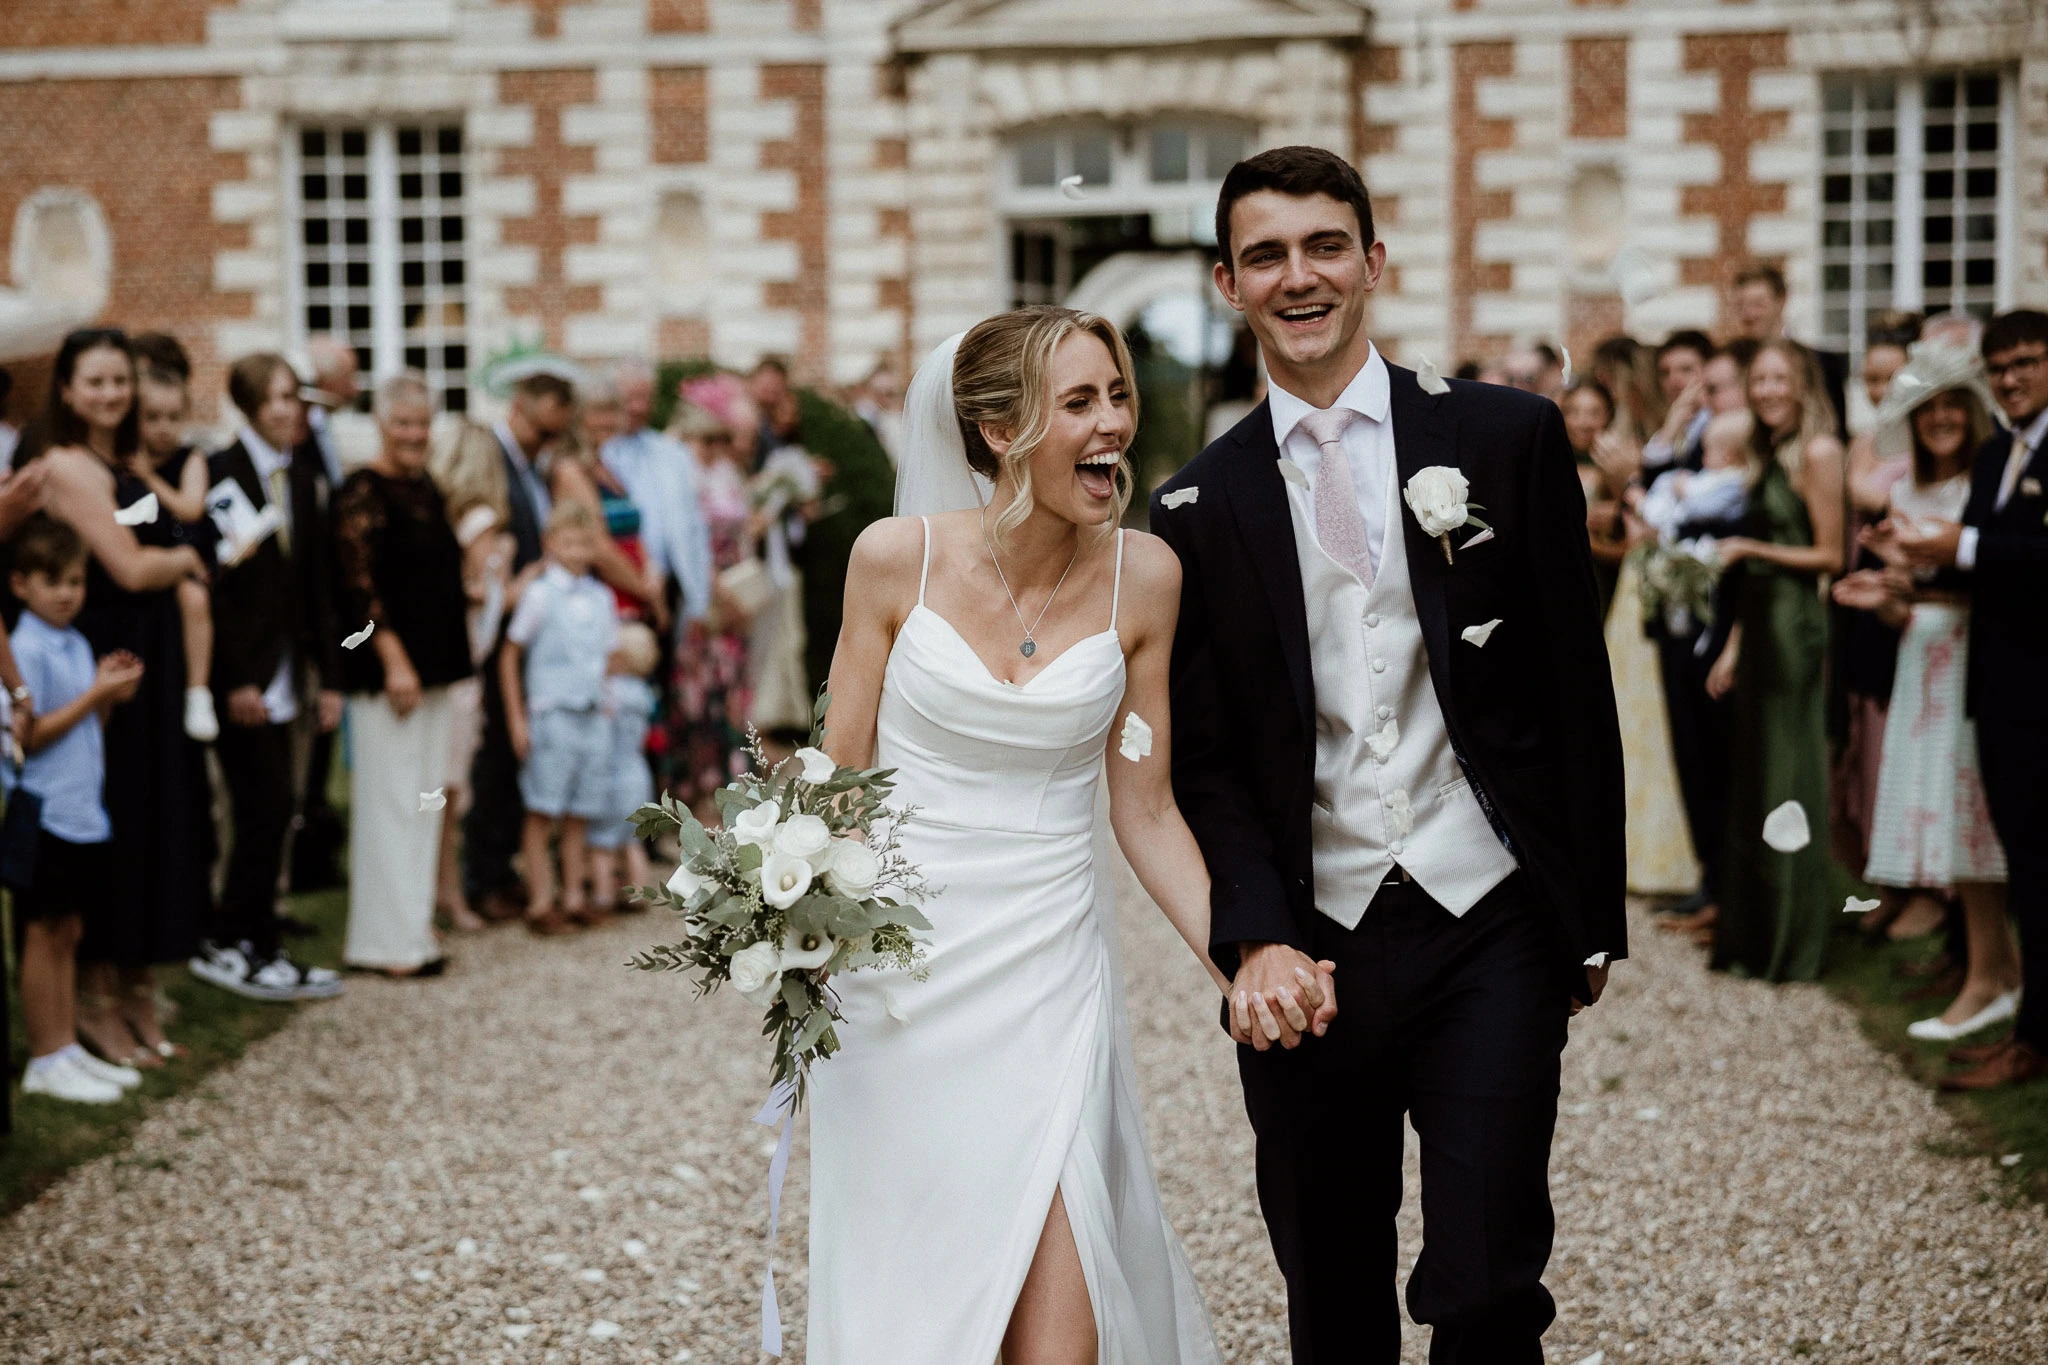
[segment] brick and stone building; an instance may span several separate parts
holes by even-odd
[[[1163,297],[1199,298],[1216,180],[1239,154],[1299,140],[1342,149],[1365,170],[1393,263],[1372,323],[1389,352],[1453,362],[1541,336],[1582,344],[1621,327],[1643,336],[1720,321],[1726,275],[1749,257],[1784,265],[1798,334],[1854,350],[1869,310],[2048,302],[2048,22],[2022,0],[877,0],[13,0],[0,27],[0,232],[10,233],[0,351],[31,356],[83,316],[178,332],[197,355],[209,403],[225,359],[327,330],[345,332],[374,370],[421,365],[459,406],[478,362],[512,343],[538,341],[578,357],[706,354],[730,365],[781,352],[811,381],[847,382],[1016,300],[1079,298],[1130,318]],[[1649,284],[1623,300],[1610,265],[1626,249]]]

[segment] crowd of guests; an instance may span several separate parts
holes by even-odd
[[[29,1055],[26,1092],[106,1104],[184,1052],[166,1033],[152,967],[184,959],[197,980],[262,1001],[321,999],[344,990],[341,974],[297,960],[286,940],[314,930],[286,912],[286,892],[347,886],[346,968],[396,977],[438,976],[447,966],[446,938],[510,919],[552,938],[640,908],[629,890],[651,879],[630,817],[660,789],[709,814],[711,793],[746,766],[749,727],[777,745],[808,728],[813,694],[809,635],[824,608],[806,595],[806,543],[828,539],[835,513],[885,505],[897,386],[881,371],[850,397],[873,463],[859,466],[864,487],[803,448],[806,405],[781,362],[687,380],[667,432],[652,430],[656,373],[635,361],[596,375],[549,356],[526,356],[507,374],[502,416],[490,424],[441,414],[426,378],[410,371],[386,377],[369,397],[375,449],[354,453],[340,437],[362,400],[355,353],[333,338],[315,338],[301,358],[255,353],[229,366],[225,395],[232,437],[195,441],[191,363],[174,337],[92,328],[63,341],[41,411],[15,439],[0,498],[11,635],[0,637],[0,672],[12,745],[0,880],[11,891]],[[347,770],[347,828],[327,796],[338,764]]]
[[[1908,967],[1930,977],[1912,994],[1945,1006],[1911,1027],[1917,1039],[1955,1043],[1948,1088],[1987,1089],[2048,1075],[2048,731],[2048,461],[2036,457],[2048,426],[2048,314],[2022,309],[1996,317],[1885,315],[1873,320],[1862,364],[1862,411],[1851,433],[1847,359],[1785,336],[1786,282],[1772,266],[1754,266],[1735,279],[1731,337],[1679,330],[1652,347],[1622,335],[1603,341],[1576,374],[1567,354],[1539,344],[1463,372],[1553,396],[1579,463],[1622,723],[1629,794],[1628,854],[1631,889],[1663,900],[1662,927],[1708,945],[1714,967],[1771,981],[1814,979],[1844,908],[1869,910],[1859,928],[1900,939],[1945,932],[1944,952]]]

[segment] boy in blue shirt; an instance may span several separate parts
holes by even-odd
[[[590,573],[599,547],[596,515],[585,503],[565,500],[552,507],[543,541],[547,567],[523,592],[508,627],[500,659],[500,676],[510,742],[521,762],[520,789],[526,812],[522,833],[522,863],[529,894],[527,927],[542,936],[569,932],[592,917],[585,901],[588,821],[604,817],[611,802],[611,729],[605,701],[605,677],[618,630],[614,595]],[[548,846],[557,820],[560,824],[561,903],[558,908]]]
[[[102,797],[105,771],[102,723],[111,709],[135,696],[144,665],[128,651],[114,651],[95,662],[90,644],[72,624],[85,601],[86,548],[72,527],[38,513],[15,536],[10,587],[26,607],[10,641],[35,711],[19,787],[41,799],[40,831],[31,886],[15,891],[14,914],[24,927],[21,960],[22,1000],[31,1053],[23,1092],[80,1103],[112,1103],[142,1078],[136,1069],[103,1061],[84,1051],[76,1036],[76,949],[82,933],[81,905],[102,882],[111,828]]]

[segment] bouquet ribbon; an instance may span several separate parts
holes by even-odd
[[[764,1277],[761,1314],[762,1352],[779,1359],[782,1352],[781,1331],[773,1271],[772,1251],[779,1213],[779,1205],[789,1161],[792,1139],[792,1117],[796,1090],[793,1081],[784,1081],[775,1085],[753,1121],[764,1126],[779,1128],[777,1147],[770,1164],[768,1188],[768,1262]]]

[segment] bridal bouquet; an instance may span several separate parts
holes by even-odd
[[[1710,627],[1714,621],[1713,595],[1722,570],[1713,539],[1700,537],[1670,544],[1660,541],[1647,543],[1632,552],[1639,562],[1641,607],[1646,625],[1662,622],[1673,635],[1684,635],[1694,621]]]
[[[820,695],[809,745],[778,766],[769,763],[757,734],[748,734],[754,768],[714,794],[724,825],[708,830],[671,796],[643,806],[634,818],[640,838],[677,834],[682,860],[665,886],[640,888],[643,899],[667,905],[683,917],[685,941],[651,947],[630,961],[639,970],[693,972],[700,996],[727,983],[764,1012],[763,1034],[775,1037],[774,1082],[791,1088],[800,1105],[810,1065],[838,1051],[836,1000],[826,984],[830,975],[882,964],[924,978],[923,952],[913,932],[932,927],[914,907],[935,892],[899,849],[900,829],[914,812],[887,809],[893,771],[840,768],[821,749],[827,696]]]

